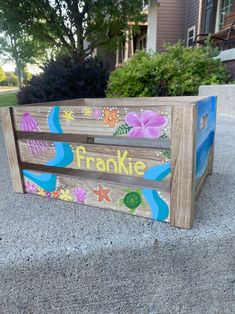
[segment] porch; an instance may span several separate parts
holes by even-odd
[[[235,2],[232,0],[205,0],[201,2],[201,10],[199,10],[199,25],[198,29],[199,31],[195,38],[194,44],[205,45],[208,43],[215,47],[218,47],[220,51],[235,48]]]

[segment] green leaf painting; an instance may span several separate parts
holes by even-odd
[[[120,136],[126,134],[130,131],[131,127],[127,124],[123,124],[119,126],[118,126],[114,133],[112,134],[115,136]]]

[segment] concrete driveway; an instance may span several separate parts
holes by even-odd
[[[232,259],[234,255],[232,240],[234,233],[235,191],[235,117],[226,117],[219,116],[217,130],[214,175],[210,176],[198,202],[194,227],[190,230],[182,230],[171,227],[167,224],[148,220],[119,213],[28,195],[13,194],[2,133],[0,129],[0,285],[0,314],[27,313],[67,313],[136,314],[141,313],[172,314],[176,313],[217,314],[234,313],[232,307],[232,283],[234,279],[232,271]]]

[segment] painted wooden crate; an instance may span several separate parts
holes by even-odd
[[[2,121],[14,189],[16,192],[36,194],[42,196],[115,210],[157,220],[169,222],[173,226],[188,228],[192,227],[195,201],[203,186],[207,175],[212,173],[216,111],[216,97],[170,97],[166,98],[93,99],[80,99],[21,106],[2,109]]]

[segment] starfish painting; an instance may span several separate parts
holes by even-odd
[[[98,190],[93,190],[93,194],[94,192],[97,196],[99,202],[106,201],[106,202],[110,202],[110,198],[109,195],[110,191],[109,189],[105,189],[100,183],[97,189]]]

